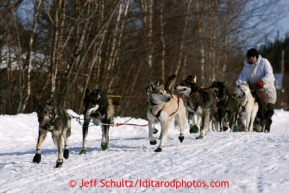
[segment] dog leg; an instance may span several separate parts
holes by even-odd
[[[253,132],[253,127],[254,121],[256,117],[258,109],[258,103],[256,102],[254,102],[252,111],[251,112],[250,119],[247,121],[250,121],[250,126],[249,131],[252,132]]]
[[[64,138],[64,143],[65,143],[63,155],[64,158],[67,159],[69,158],[69,154],[68,143],[68,139],[66,138]]]
[[[243,112],[242,117],[242,121],[245,128],[244,129],[245,132],[248,132],[249,124],[249,117],[247,112],[245,112],[247,113]]]
[[[58,159],[56,164],[56,168],[61,167],[63,162],[62,147],[62,140],[61,136],[56,136],[56,135],[52,133],[52,136],[53,140],[57,147],[58,151]]]
[[[64,141],[64,148],[63,157],[66,159],[68,159],[69,155],[68,142],[68,137],[70,137],[71,133],[71,128],[69,127],[71,126],[67,127],[66,132],[63,132],[63,136],[62,134]],[[68,125],[72,125],[71,124],[69,119]]]
[[[164,147],[165,142],[166,144],[168,130],[169,128],[169,117],[167,117],[164,122],[161,122],[162,133],[161,140],[159,146],[155,151],[156,152],[161,152],[163,147]]]
[[[188,122],[190,126],[190,133],[197,133],[199,129],[195,122],[195,114],[190,112],[188,112]]]
[[[231,131],[235,132],[238,132],[239,130],[237,119],[238,119],[238,114],[236,111],[234,114],[233,112],[232,120],[233,118],[232,123],[233,130]]]
[[[178,114],[176,117],[176,119],[178,123],[179,129],[180,127],[180,132],[179,139],[181,143],[182,143],[184,139],[184,134],[183,136],[184,131],[184,127],[186,119],[183,115],[182,117],[181,114]]]
[[[88,132],[88,128],[90,121],[90,119],[88,119],[84,118],[84,121],[82,129],[82,137],[83,135],[82,142],[82,150],[78,153],[81,154],[86,154],[86,146],[87,148],[86,143],[86,139]]]
[[[38,140],[36,147],[36,153],[33,159],[33,162],[38,163],[40,163],[41,159],[41,146],[43,142],[44,141],[48,131],[39,131]]]
[[[106,150],[108,148],[109,138],[109,126],[107,125],[103,125],[101,126],[102,128],[102,135],[101,146],[102,150]]]
[[[224,124],[223,129],[225,131],[227,131],[229,127],[229,121],[226,120]]]
[[[157,143],[158,142],[154,139],[153,134],[154,127],[154,123],[151,123],[153,122],[149,120],[148,128],[149,132],[148,136],[150,143],[150,145],[156,145]]]
[[[190,133],[198,133],[201,128],[202,116],[202,114],[201,113],[197,113],[195,114],[196,118],[196,123],[194,125],[190,125]],[[195,116],[194,119],[195,121]]]
[[[265,131],[266,133],[270,132],[270,127],[272,123],[272,117],[274,114],[273,104],[272,103],[268,103],[267,105],[268,109],[265,114],[266,123],[265,124]]]
[[[207,117],[206,113],[208,112],[203,111],[202,122],[202,127],[200,133],[200,135],[195,138],[198,139],[204,139],[202,138],[204,137],[206,133],[205,129],[206,131],[206,115]]]
[[[159,131],[155,128],[155,124],[152,124],[153,132],[153,134],[159,133],[157,132]]]

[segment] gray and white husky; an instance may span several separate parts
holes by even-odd
[[[197,113],[199,118],[201,118],[202,124],[201,123],[202,128],[200,136],[196,138],[198,139],[202,139],[206,134],[209,128],[209,125],[213,118],[215,109],[216,109],[216,96],[215,92],[211,89],[204,89],[200,87],[196,84],[196,77],[191,75],[186,78],[186,79],[181,81],[179,85],[175,86],[175,90],[176,88],[180,94],[181,93],[184,94],[187,100],[186,105],[186,109],[191,113]],[[197,127],[192,126],[190,130],[191,133],[195,133],[198,131],[198,127]]]
[[[36,147],[36,153],[32,161],[39,164],[41,160],[41,146],[48,132],[51,132],[54,144],[57,146],[58,152],[58,157],[56,165],[56,168],[60,167],[63,162],[63,157],[67,160],[69,156],[68,143],[68,138],[71,134],[71,120],[68,114],[65,109],[61,108],[54,104],[53,100],[49,100],[51,101],[43,104],[39,104],[37,109],[37,113],[39,125],[39,132],[38,139]],[[62,156],[62,136],[64,140],[64,151]]]

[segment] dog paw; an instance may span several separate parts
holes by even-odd
[[[157,152],[161,152],[162,150],[163,149],[159,147],[154,151]]]
[[[150,140],[150,145],[156,145],[157,143],[158,142],[154,139],[152,140]]]
[[[158,131],[155,127],[153,133],[154,134],[158,133]]]
[[[179,141],[182,143],[184,139],[184,138],[183,134],[182,137],[180,134],[179,139]]]
[[[87,150],[83,149],[78,153],[81,154],[86,154],[86,151]]]
[[[108,143],[102,143],[101,146],[102,150],[104,150],[108,149]]]
[[[190,133],[197,133],[199,129],[196,125],[194,125],[190,127]]]
[[[238,126],[236,124],[233,128],[233,132],[238,132],[239,130]]]
[[[63,155],[64,158],[67,159],[68,159],[69,155],[69,150],[67,149],[65,149]]]
[[[62,166],[63,160],[58,160],[56,163],[56,168],[58,168]]]
[[[200,135],[195,138],[197,139],[203,139],[203,135]]]
[[[40,163],[41,159],[41,154],[35,154],[34,159],[33,157],[33,162],[38,163]]]

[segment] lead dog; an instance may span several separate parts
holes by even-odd
[[[179,85],[175,86],[179,93],[183,93],[185,96],[187,100],[187,104],[186,108],[191,112],[198,112],[199,108],[201,110],[199,114],[199,116],[201,116],[202,123],[202,127],[201,131],[200,136],[197,137],[197,139],[202,139],[206,134],[208,130],[210,122],[213,120],[214,113],[216,109],[216,96],[213,89],[203,89],[197,85],[195,80],[193,76],[191,75],[186,78],[186,79],[181,81]]]
[[[154,128],[153,127],[156,122],[160,122],[161,128],[160,139],[160,143],[157,149],[155,149],[155,152],[161,152],[166,142],[169,128],[169,121],[175,119],[175,126],[179,126],[180,131],[179,139],[181,143],[184,139],[184,135],[183,135],[186,117],[186,112],[184,104],[182,99],[177,96],[172,94],[168,94],[166,90],[170,90],[169,88],[165,88],[162,81],[156,81],[156,83],[150,82],[147,87],[148,105],[147,115],[149,122],[148,126],[149,128],[149,133],[148,137],[152,146],[158,143],[154,138],[153,135]],[[170,84],[165,84],[168,85]]]
[[[87,88],[86,91],[85,96],[83,100],[84,108],[85,108],[83,113],[84,117],[84,122],[82,130],[83,136],[82,151],[78,154],[86,154],[86,138],[88,133],[88,129],[91,118],[93,122],[101,126],[102,130],[101,148],[105,151],[108,147],[109,139],[109,131],[110,125],[114,124],[113,123],[114,107],[111,99],[107,98],[106,93],[99,89],[95,89],[90,92]]]
[[[52,138],[54,143],[57,147],[58,151],[58,157],[56,165],[56,169],[57,168],[61,166],[63,162],[63,158],[68,159],[69,155],[68,144],[68,138],[71,134],[71,121],[69,116],[67,112],[63,109],[59,107],[54,104],[53,100],[51,100],[51,101],[44,104],[39,104],[38,108],[37,109],[37,113],[39,125],[39,132],[38,139],[36,147],[36,153],[33,159],[33,162],[38,163],[40,163],[41,159],[41,146],[48,132],[52,132]],[[64,138],[64,142],[65,144],[64,149],[63,156],[62,155],[62,137]]]
[[[243,84],[241,85],[237,85],[235,88],[234,95],[239,98],[241,99],[242,113],[242,121],[244,125],[245,129],[245,132],[253,132],[253,123],[255,119],[258,109],[258,104],[255,100],[248,85],[249,84]]]

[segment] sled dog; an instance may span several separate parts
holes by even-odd
[[[175,89],[180,93],[184,94],[187,100],[186,105],[187,110],[192,113],[196,113],[201,117],[202,127],[201,134],[196,138],[198,139],[202,139],[206,134],[208,130],[210,122],[211,122],[216,108],[216,96],[213,90],[214,89],[203,89],[196,84],[196,77],[191,75],[186,78],[186,79],[181,81],[179,85],[175,86]],[[195,134],[198,130],[198,126],[200,125],[195,126],[197,127],[191,127],[190,131],[192,134],[194,130],[196,130]]]
[[[220,82],[216,81],[215,80],[210,88],[216,88],[215,92],[217,96],[217,112],[219,119],[220,131],[225,131],[230,127],[234,132],[238,131],[238,125],[237,120],[239,113],[241,109],[241,103],[240,99],[236,97],[229,93],[226,87],[227,83],[227,81]]]
[[[160,122],[161,127],[160,138],[160,143],[157,149],[155,149],[155,152],[161,152],[166,142],[169,128],[169,124],[170,120],[175,120],[175,126],[179,126],[180,132],[179,139],[181,143],[184,139],[184,129],[186,117],[186,112],[184,104],[182,98],[172,94],[168,94],[166,90],[170,90],[171,84],[167,83],[167,87],[166,89],[162,81],[156,81],[155,83],[151,82],[147,85],[148,106],[147,113],[147,117],[149,121],[148,127],[149,129],[149,133],[148,137],[152,146],[158,143],[154,138],[153,135],[154,128],[153,127],[155,123]]]
[[[190,105],[188,98],[186,97],[185,104],[187,114],[188,122],[189,126],[190,124],[190,133],[196,133],[200,130],[198,129],[201,128],[202,112],[201,106],[196,106],[196,108],[192,108]],[[175,86],[175,88],[179,93],[183,93],[186,96],[185,94],[183,92],[186,86],[187,85],[179,85]],[[197,77],[195,76],[188,76],[186,80],[191,82],[196,83],[197,79]]]
[[[253,129],[254,130],[255,130],[258,132],[270,132],[264,129],[266,129],[266,124],[268,124],[268,120],[266,116],[267,106],[267,101],[262,100],[262,96],[262,95],[266,95],[265,90],[264,92],[263,88],[257,88],[256,85],[249,85],[252,94],[255,99],[255,100],[258,104],[258,109],[256,117],[254,122]],[[259,97],[260,95],[261,97]]]
[[[54,143],[57,147],[58,151],[58,158],[56,164],[56,168],[60,167],[63,162],[63,157],[67,160],[69,156],[68,143],[68,138],[71,134],[71,121],[69,116],[67,112],[63,109],[54,104],[53,100],[49,100],[51,101],[43,104],[39,104],[37,110],[37,114],[39,125],[39,132],[38,139],[36,147],[36,153],[33,159],[33,162],[40,163],[41,159],[41,146],[48,132],[52,132],[52,138]],[[62,156],[62,136],[64,140],[64,151]]]
[[[245,132],[253,132],[253,123],[255,119],[258,109],[258,104],[251,93],[250,89],[248,84],[243,84],[241,85],[237,85],[235,88],[234,95],[239,98],[241,99],[242,115],[242,121],[244,125],[245,129]]]
[[[96,124],[100,125],[102,130],[101,148],[105,151],[108,147],[109,139],[109,131],[110,125],[113,125],[114,123],[113,117],[114,113],[114,106],[111,99],[107,97],[105,92],[99,89],[95,89],[90,92],[90,90],[86,88],[86,92],[83,100],[84,108],[83,116],[84,114],[84,123],[82,129],[83,138],[82,139],[82,149],[79,154],[86,154],[86,138],[88,133],[88,129],[90,121],[91,120]]]

